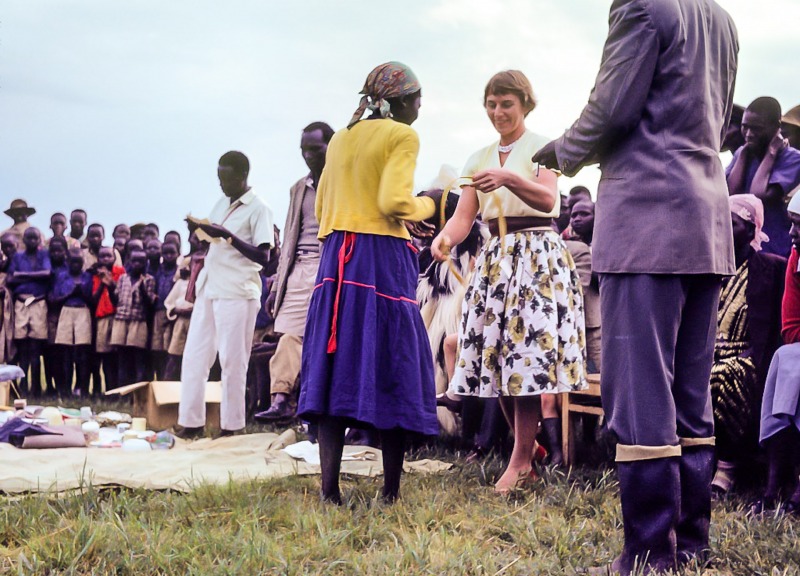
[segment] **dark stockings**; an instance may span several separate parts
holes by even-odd
[[[59,395],[63,398],[70,395],[74,366],[75,382],[75,393],[84,396],[88,396],[91,373],[91,365],[89,361],[89,356],[90,346],[85,345],[77,346],[64,347],[64,379],[65,383],[63,388],[59,390]]]
[[[118,384],[122,386],[146,380],[148,371],[147,360],[147,350],[128,346],[118,348]]]
[[[25,374],[22,384],[23,391],[27,383],[29,386],[29,392],[31,397],[36,398],[40,397],[42,393],[41,382],[41,354],[43,341],[35,339],[28,338],[26,339],[17,340],[19,366]],[[30,380],[28,380],[28,374],[30,368]]]
[[[164,380],[169,381],[175,381],[180,380],[182,361],[182,356],[176,355],[168,354],[166,365],[163,377]]]
[[[320,451],[322,494],[323,500],[337,504],[342,503],[339,485],[339,478],[346,426],[341,419],[333,417],[323,417],[318,422],[317,437],[319,444]],[[404,458],[406,436],[405,431],[399,429],[379,431],[383,455],[384,477],[384,485],[382,495],[383,500],[388,503],[394,502],[398,496]]]
[[[105,390],[108,391],[119,387],[119,379],[118,356],[117,352],[110,352],[108,353],[93,353],[92,356],[94,360],[92,396],[100,396],[103,392],[103,380],[105,383]],[[101,376],[101,368],[102,370],[102,379]]]
[[[319,444],[321,472],[322,496],[323,500],[339,505],[342,503],[339,485],[339,477],[346,425],[340,419],[332,417],[323,417],[318,422],[317,438]]]

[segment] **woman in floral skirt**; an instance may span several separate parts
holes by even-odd
[[[556,174],[533,164],[530,157],[549,140],[526,130],[525,119],[536,105],[530,83],[522,72],[511,70],[498,73],[487,84],[484,97],[485,111],[501,139],[473,154],[464,169],[461,197],[455,214],[432,244],[433,257],[445,261],[450,247],[462,241],[479,212],[490,227],[491,237],[478,258],[475,275],[466,293],[459,336],[460,351],[450,389],[454,394],[506,398],[516,438],[509,463],[494,489],[505,493],[533,474],[531,460],[541,413],[540,395],[580,390],[586,387],[584,362],[585,344],[582,292],[573,261],[561,237],[551,227],[551,219],[558,214]]]

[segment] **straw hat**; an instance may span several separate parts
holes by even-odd
[[[8,216],[12,217],[17,214],[24,214],[25,216],[29,216],[34,215],[36,211],[33,207],[29,207],[26,201],[22,199],[16,199],[11,202],[10,207],[3,212]]]
[[[790,110],[783,116],[781,120],[783,123],[790,124],[795,126],[800,127],[800,104]]]

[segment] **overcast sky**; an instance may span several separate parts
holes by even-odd
[[[188,212],[204,217],[219,195],[215,161],[228,149],[242,150],[251,158],[251,185],[271,204],[277,224],[283,228],[290,185],[307,172],[299,152],[300,132],[310,121],[323,120],[340,129],[354,112],[366,74],[376,65],[391,59],[405,62],[415,70],[423,86],[423,104],[416,128],[422,144],[416,177],[417,187],[426,187],[446,162],[460,169],[471,152],[497,139],[481,105],[484,84],[496,70],[521,68],[530,78],[540,104],[526,123],[531,130],[555,138],[578,117],[593,84],[607,30],[607,0],[408,0],[403,3],[359,2],[351,0],[229,0],[225,3],[207,0],[1,0],[0,5],[0,203],[5,210],[13,198],[23,197],[38,210],[30,222],[47,229],[51,212],[86,208],[90,222],[101,221],[109,229],[118,222],[157,221],[163,230],[183,227],[182,219]],[[800,102],[800,44],[789,24],[800,22],[799,0],[720,0],[737,22],[740,38],[740,62],[735,101],[744,105],[762,94],[777,97],[785,111]],[[563,192],[577,182],[596,187],[597,169],[588,169],[572,180],[559,181]],[[1,229],[12,223],[0,214]]]

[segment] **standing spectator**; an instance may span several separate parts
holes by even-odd
[[[114,318],[118,301],[116,290],[118,281],[125,273],[125,269],[114,264],[115,253],[111,247],[101,247],[98,253],[98,261],[94,268],[88,270],[93,277],[92,282],[92,307],[94,311],[94,349],[92,370],[93,376],[93,395],[98,395],[102,392],[101,387],[101,369],[107,392],[119,386],[118,353],[111,343]]]
[[[85,230],[87,223],[87,214],[85,210],[81,209],[76,209],[71,212],[70,219],[70,230],[69,237],[80,243],[80,247],[85,249],[89,246],[86,240]]]
[[[65,376],[64,365],[64,351],[62,347],[56,344],[56,340],[59,318],[63,302],[53,302],[51,296],[52,288],[47,298],[48,310],[47,316],[48,332],[48,339],[45,345],[43,354],[45,377],[45,390],[52,390],[59,393],[67,387],[63,380]],[[67,258],[68,251],[66,239],[62,236],[55,236],[49,241],[48,254],[51,264],[52,280],[56,279],[60,273],[68,271]]]
[[[59,397],[66,398],[70,395],[74,372],[75,378],[74,396],[88,396],[91,371],[91,364],[89,356],[92,340],[92,323],[89,305],[91,301],[91,276],[83,270],[84,261],[81,249],[74,248],[70,250],[67,270],[62,269],[57,272],[49,299],[51,304],[61,307],[55,341],[56,345],[63,348],[61,387],[57,390]]]
[[[764,252],[788,257],[791,247],[789,233],[790,223],[786,207],[786,197],[800,182],[800,152],[791,146],[781,133],[781,111],[779,103],[772,97],[760,97],[753,101],[745,110],[742,121],[742,133],[746,143],[734,153],[733,159],[726,170],[728,186],[731,195],[750,193],[759,198],[764,204],[764,223],[763,230],[769,239],[761,245]]]
[[[83,249],[84,265],[85,270],[95,266],[98,260],[99,251],[102,246],[105,239],[105,234],[104,225],[97,223],[92,223],[87,229],[85,241],[86,245]],[[116,252],[114,265],[121,267],[122,263],[120,255]]]
[[[601,324],[599,286],[597,274],[593,273],[592,262],[592,251],[591,246],[594,228],[595,208],[594,204],[590,199],[582,198],[574,203],[571,212],[571,222],[570,226],[574,239],[566,241],[567,247],[572,255],[579,274],[584,296],[584,313],[586,332],[586,343],[587,359],[589,363],[589,372],[600,372],[601,366]]]
[[[601,320],[603,332],[602,399],[609,429],[618,439],[616,454],[625,541],[623,551],[610,568],[627,576],[636,565],[645,572],[675,569],[676,563],[707,555],[714,450],[713,423],[709,384],[721,276],[734,273],[731,222],[719,152],[731,112],[738,51],[737,32],[730,16],[713,0],[634,0],[612,3],[607,38],[596,84],[580,117],[562,137],[542,148],[532,160],[572,176],[589,163],[599,162],[602,173],[597,195],[597,216],[593,241],[593,268],[600,274]]]
[[[49,247],[49,244],[52,238],[63,238],[67,244],[67,249],[75,247],[80,248],[80,243],[71,238],[66,238],[65,234],[67,223],[66,217],[63,213],[57,212],[52,214],[50,220],[50,228],[53,233],[52,237],[44,242],[44,247]]]
[[[147,323],[148,314],[156,302],[155,279],[146,273],[146,256],[144,252],[136,251],[131,254],[128,272],[120,278],[116,289],[117,307],[111,334],[111,345],[117,346],[119,376],[118,381],[121,386],[145,380],[147,375],[148,328]]]
[[[9,208],[3,212],[13,219],[13,225],[9,228],[1,233],[4,234],[11,232],[17,236],[21,251],[22,237],[25,230],[30,227],[27,219],[37,211],[33,207],[29,207],[26,201],[22,199],[14,199],[11,203]]]
[[[794,107],[784,114],[781,120],[781,130],[784,136],[788,139],[789,145],[796,149],[800,149],[800,105]]]
[[[190,273],[190,268],[187,261],[186,265],[182,266],[179,271],[179,277],[165,300],[165,304],[167,320],[172,322],[171,336],[167,350],[167,361],[163,377],[164,380],[172,381],[180,379],[182,359],[185,347],[191,315],[193,308],[193,303],[187,301],[186,298]]]
[[[17,352],[13,342],[13,321],[14,301],[13,294],[7,284],[7,277],[12,257],[17,251],[18,239],[15,233],[9,232],[0,235],[0,363],[10,363]]]
[[[14,255],[8,270],[7,285],[12,288],[14,296],[14,339],[18,350],[19,366],[25,373],[22,383],[23,391],[30,382],[30,395],[35,398],[42,394],[41,379],[41,367],[40,358],[43,346],[47,339],[47,304],[45,300],[51,277],[51,266],[47,251],[40,249],[41,237],[39,230],[34,227],[28,227],[23,234],[23,242],[25,250]],[[30,381],[27,380],[30,367]]]
[[[154,275],[158,297],[153,318],[151,338],[151,364],[159,379],[163,379],[167,361],[167,354],[172,337],[174,322],[167,317],[166,300],[174,285],[178,271],[177,263],[178,253],[177,247],[172,242],[165,242],[162,246],[159,242],[160,248],[160,254],[163,260]],[[151,239],[148,248],[158,241]]]
[[[211,244],[196,284],[196,297],[185,348],[181,379],[182,383],[177,435],[190,438],[202,435],[205,423],[205,389],[210,370],[218,353],[222,370],[221,434],[230,435],[244,428],[246,378],[256,319],[261,297],[260,269],[268,263],[269,246],[273,241],[273,224],[271,210],[247,184],[250,166],[247,157],[240,152],[232,151],[224,154],[219,160],[217,174],[224,197],[217,202],[209,217],[211,224],[199,224],[199,228],[216,241]]]
[[[294,416],[294,411],[291,402],[300,373],[303,339],[308,308],[319,265],[320,243],[317,237],[319,226],[315,212],[316,192],[324,166],[328,144],[335,131],[325,122],[314,122],[304,128],[301,138],[301,152],[310,173],[293,185],[290,191],[290,203],[284,230],[284,242],[280,255],[277,276],[267,303],[268,312],[275,318],[274,330],[281,334],[276,351],[270,362],[270,382],[272,402],[267,410],[255,415],[256,419],[273,420]]]

